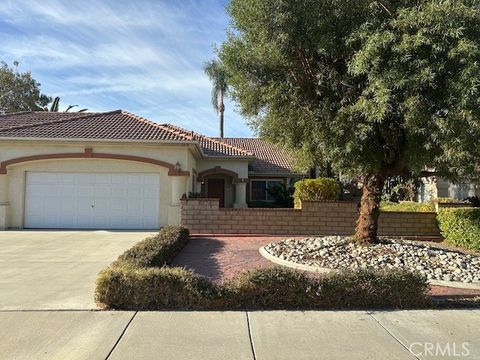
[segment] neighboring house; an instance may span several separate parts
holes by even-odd
[[[107,229],[153,229],[169,224],[180,223],[180,199],[185,195],[203,192],[203,196],[219,198],[222,207],[246,207],[250,199],[270,201],[265,188],[276,181],[286,183],[303,175],[292,170],[293,160],[286,153],[259,139],[211,138],[168,124],[158,124],[124,111],[119,110],[105,113],[76,113],[28,112],[0,115],[0,228],[84,228]]]
[[[422,178],[418,193],[418,202],[427,202],[432,199],[439,198],[450,198],[463,200],[469,197],[480,196],[480,185],[471,183],[467,184],[455,184],[439,177]]]

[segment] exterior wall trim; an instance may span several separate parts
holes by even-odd
[[[190,176],[190,171],[177,171],[175,165],[171,164],[167,162],[151,158],[137,156],[106,153],[94,153],[92,148],[85,148],[84,153],[62,153],[46,154],[25,156],[4,161],[0,163],[0,174],[7,174],[7,167],[13,165],[26,162],[45,160],[66,159],[89,159],[87,158],[99,159],[120,160],[138,162],[151,164],[166,168],[168,169],[168,176]]]
[[[219,166],[214,166],[216,167],[212,168],[199,172],[197,177],[197,181],[200,182],[204,181],[205,177],[211,175],[217,174],[221,174],[226,175],[232,177],[234,185],[236,183],[244,183],[248,182],[248,179],[239,178],[239,174],[235,172],[227,169],[225,169]]]

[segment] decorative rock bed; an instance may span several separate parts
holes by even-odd
[[[297,264],[304,270],[319,271],[327,269],[355,268],[369,268],[376,269],[401,268],[419,272],[425,275],[428,280],[433,283],[453,282],[467,284],[474,287],[480,287],[480,256],[471,255],[405,240],[384,239],[382,243],[369,246],[361,246],[345,237],[334,236],[315,238],[308,238],[300,240],[290,239],[268,244],[261,249],[262,254],[272,260],[279,259],[284,265]]]

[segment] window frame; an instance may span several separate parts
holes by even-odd
[[[250,189],[249,197],[251,202],[258,201],[266,202],[271,203],[275,201],[274,199],[268,199],[268,190],[267,192],[269,182],[281,183],[285,185],[285,179],[283,178],[254,178],[249,180],[249,191]],[[265,182],[265,198],[263,199],[254,199],[252,198],[253,192],[252,190],[253,182]]]

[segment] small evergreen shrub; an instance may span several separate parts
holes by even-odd
[[[331,178],[319,178],[315,179],[305,179],[297,181],[294,186],[295,190],[293,195],[294,199],[294,204],[295,208],[300,208],[301,204],[301,201],[310,201],[331,200],[335,200],[339,198],[340,192],[340,186],[336,180]]]
[[[398,203],[385,201],[381,201],[380,206],[381,211],[390,212],[435,212],[435,205],[431,202],[424,203],[420,203],[412,201],[402,201]]]
[[[446,208],[440,210],[437,218],[442,235],[444,236],[447,242],[455,246],[459,246],[467,249],[476,250],[480,250],[480,208]]]

